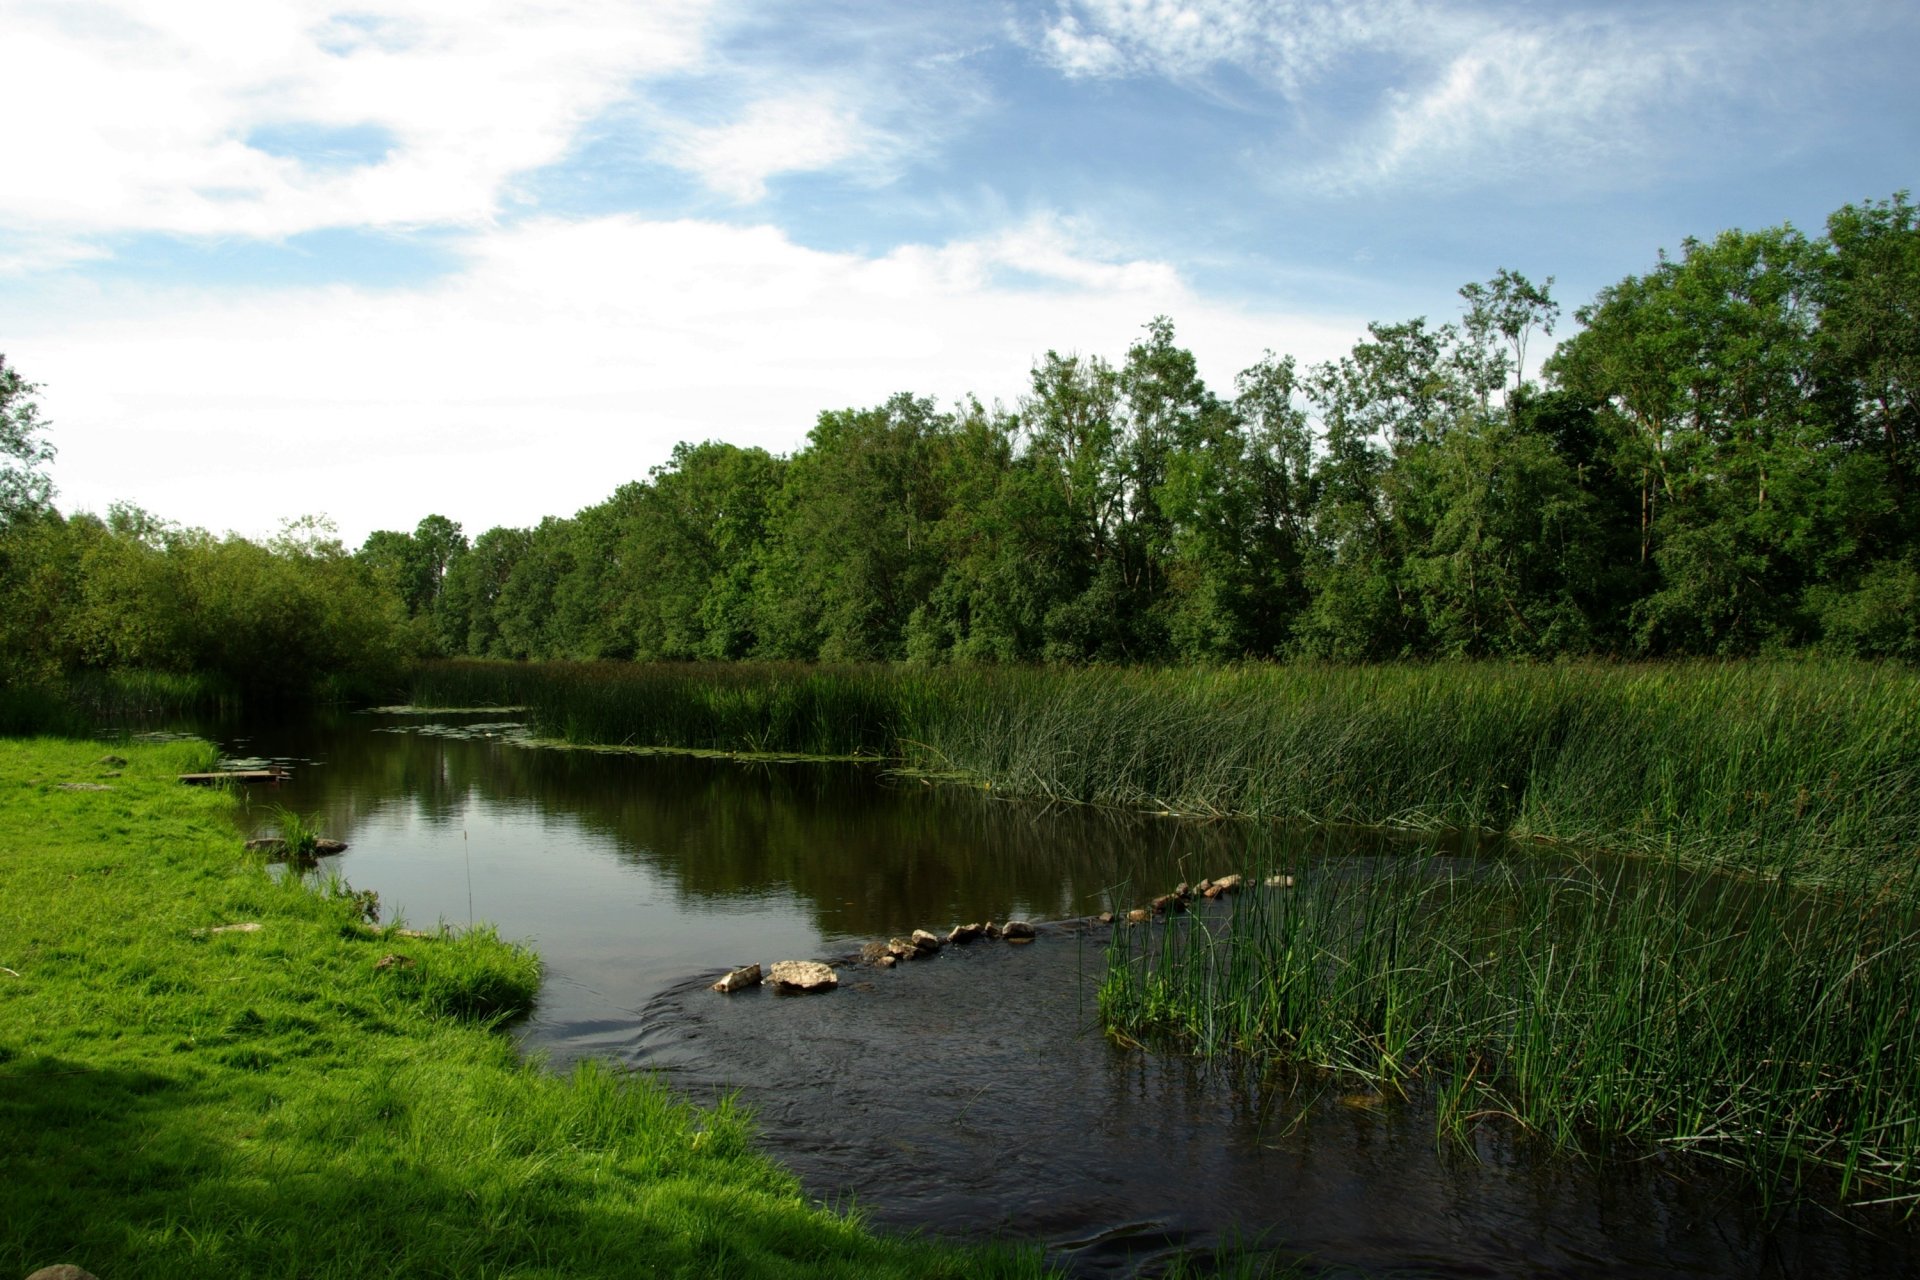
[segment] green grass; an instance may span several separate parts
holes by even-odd
[[[1920,672],[1860,663],[1285,666],[1161,669],[821,667],[790,664],[461,663],[434,663],[416,672],[410,698],[421,705],[529,705],[539,732],[575,743],[882,758],[921,772],[964,778],[1004,793],[1156,811],[1430,830],[1479,830],[1803,877],[1896,872],[1920,859]]]
[[[1228,1053],[1428,1098],[1443,1131],[1462,1138],[1482,1121],[1514,1123],[1565,1150],[1662,1147],[1706,1153],[1749,1169],[1764,1188],[1857,1202],[1920,1197],[1920,907],[1912,876],[1896,885],[1809,893],[1789,884],[1690,873],[1671,865],[1549,866],[1537,859],[1469,863],[1421,859],[1384,866],[1330,862],[1301,869],[1294,889],[1248,889],[1229,908],[1116,931],[1099,1003],[1104,1024],[1123,1037],[1207,1055]]]
[[[934,1276],[1038,1274],[1037,1257],[872,1236],[856,1219],[809,1204],[791,1177],[753,1150],[748,1120],[730,1105],[702,1111],[677,1101],[652,1080],[589,1065],[562,1079],[520,1062],[498,1024],[527,1009],[540,981],[537,958],[484,929],[423,939],[367,923],[365,899],[326,877],[273,875],[240,848],[226,811],[230,796],[175,784],[173,776],[211,763],[205,747],[116,746],[125,768],[102,762],[100,744],[0,740],[0,1162],[0,1275],[68,1260],[114,1280],[180,1276]]]

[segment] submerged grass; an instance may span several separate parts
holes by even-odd
[[[809,1204],[792,1178],[752,1150],[748,1120],[730,1105],[695,1110],[652,1081],[589,1065],[562,1079],[520,1062],[497,1024],[528,1009],[540,982],[537,958],[484,929],[427,938],[369,924],[366,899],[332,877],[272,876],[235,838],[223,794],[177,785],[174,775],[212,763],[204,746],[116,746],[124,762],[102,759],[100,744],[0,740],[0,1154],[0,1274],[21,1275],[60,1260],[115,1278],[203,1276],[934,1276],[1039,1274],[1038,1258],[871,1236],[856,1219]]]
[[[575,743],[880,758],[923,772],[969,778],[1004,793],[1170,812],[1437,830],[1479,830],[1808,877],[1899,870],[1920,853],[1920,672],[1855,663],[1288,666],[1158,669],[816,667],[794,664],[434,663],[415,673],[414,703],[528,705],[541,733]]]
[[[1222,915],[1201,914],[1116,933],[1099,1007],[1110,1031],[1203,1054],[1231,1053],[1430,1096],[1444,1131],[1464,1137],[1476,1123],[1498,1117],[1570,1150],[1624,1143],[1705,1152],[1748,1168],[1768,1189],[1802,1190],[1812,1176],[1843,1202],[1920,1198],[1920,899],[1914,881],[1812,894],[1791,885],[1689,873],[1672,865],[1546,866],[1534,860],[1466,864],[1438,858],[1384,867],[1328,863],[1290,888],[1247,891]]]

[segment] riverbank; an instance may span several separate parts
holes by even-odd
[[[174,776],[209,764],[205,746],[112,747],[45,739],[0,743],[0,1095],[8,1210],[0,1235],[0,1275],[68,1260],[104,1277],[441,1275],[478,1276],[714,1275],[846,1276],[1039,1275],[1036,1257],[871,1235],[856,1219],[807,1203],[793,1178],[753,1151],[748,1120],[728,1106],[702,1111],[678,1102],[653,1081],[588,1066],[563,1079],[520,1062],[498,1025],[529,1006],[538,983],[538,960],[486,930],[418,937],[364,916],[365,900],[321,880],[275,877],[240,848],[222,794],[178,785]]]
[[[1524,665],[1455,663],[1354,667],[1257,664],[1179,669],[455,662],[427,663],[413,675],[409,698],[420,705],[510,704],[530,707],[537,733],[573,743],[878,758],[917,772],[964,779],[1000,793],[1161,812],[1436,831],[1479,831],[1813,880],[1876,876],[1906,866],[1920,822],[1920,672],[1857,662]]]

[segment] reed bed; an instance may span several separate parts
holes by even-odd
[[[1920,1027],[1912,1004],[1920,989],[1920,900],[1911,877],[1898,885],[1812,895],[1794,886],[1617,862],[1607,868],[1434,858],[1385,866],[1330,862],[1298,877],[1296,888],[1246,891],[1227,909],[1117,930],[1098,1006],[1111,1032],[1207,1055],[1233,1053],[1430,1098],[1442,1130],[1460,1138],[1493,1117],[1512,1122],[1562,1148],[1595,1149],[1614,1142],[1702,1151],[1749,1168],[1770,1188],[1803,1188],[1818,1170],[1841,1201],[1920,1201]]]
[[[1253,665],[1211,668],[928,668],[783,664],[662,665],[459,661],[426,665],[414,677],[412,700],[439,705],[530,705],[541,732],[574,742],[881,758],[921,772],[962,776],[1003,793],[1167,812],[1432,830],[1478,830],[1805,877],[1899,870],[1920,856],[1920,673],[1862,663],[1297,666]]]

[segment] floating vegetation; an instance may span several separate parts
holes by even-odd
[[[424,706],[408,704],[362,708],[357,714],[392,716],[432,715],[437,716],[471,714],[516,714],[531,711],[531,707],[523,705],[515,706]]]
[[[528,726],[522,722],[509,721],[460,724],[433,723],[376,727],[372,732],[433,737],[455,740],[503,739],[513,741],[524,740],[529,734]]]

